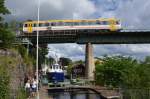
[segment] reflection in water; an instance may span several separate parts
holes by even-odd
[[[52,99],[101,99],[99,95],[94,93],[90,93],[89,91],[85,92],[86,91],[82,92],[84,91],[80,92],[82,91],[78,92],[80,91],[76,92],[70,92],[58,93],[54,93],[49,95],[52,97],[54,98]]]

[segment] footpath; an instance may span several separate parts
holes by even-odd
[[[47,90],[47,86],[42,86],[39,91],[39,99],[53,99],[53,98],[49,96]],[[34,98],[30,98],[33,99],[37,99],[37,97],[32,97]]]

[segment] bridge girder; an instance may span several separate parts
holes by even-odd
[[[48,44],[55,43],[72,43],[85,44],[89,42],[91,42],[93,44],[137,44],[150,43],[150,31],[143,32],[145,31],[137,32],[118,32],[120,31],[114,32],[79,32],[73,31],[71,35],[71,32],[67,32],[63,33],[59,32],[55,33],[50,32],[46,31],[48,32],[40,33],[39,38],[39,44],[45,44],[50,43]],[[36,43],[36,35],[35,33],[32,35],[22,35],[18,37],[21,38],[28,38],[30,39],[32,43]]]

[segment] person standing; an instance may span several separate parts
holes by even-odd
[[[37,89],[37,83],[36,79],[33,79],[32,82],[32,87],[31,85],[32,89],[32,96],[35,97]]]
[[[29,88],[31,88],[30,84],[30,80],[28,80],[25,84],[25,88],[27,95],[28,99],[30,98],[31,93],[31,89]]]

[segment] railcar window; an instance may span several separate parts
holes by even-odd
[[[24,27],[27,27],[27,24],[24,24]]]
[[[102,21],[103,26],[104,25],[108,25],[109,24],[108,21]]]
[[[81,25],[88,25],[88,22],[83,21],[82,20]]]
[[[45,23],[45,26],[49,26],[49,23]]]
[[[56,23],[51,23],[51,26],[56,26]]]
[[[97,23],[93,21],[92,21],[88,23],[90,24],[88,25],[95,25]]]
[[[42,25],[42,23],[39,23],[39,27],[43,26]]]
[[[49,26],[51,26],[51,23],[49,23]]]
[[[47,25],[44,23],[39,23],[39,27],[43,27]]]
[[[70,22],[70,26],[73,26],[75,24],[72,22]]]
[[[91,25],[91,22],[88,22],[88,25]]]
[[[42,27],[45,27],[46,25],[46,23],[42,23]]]
[[[116,24],[119,24],[119,21],[116,21]]]
[[[63,26],[65,24],[62,22],[58,22],[57,25],[59,26]]]
[[[34,22],[33,27],[37,27],[37,24],[35,23]]]
[[[86,25],[89,25],[88,22],[83,23]]]
[[[79,26],[79,22],[74,22],[73,24],[77,26],[78,24]]]
[[[74,24],[71,22],[67,22],[66,21],[65,26],[72,26]]]
[[[78,22],[79,25],[81,25],[81,22]]]
[[[98,20],[97,19],[96,24],[100,25],[102,23]]]

